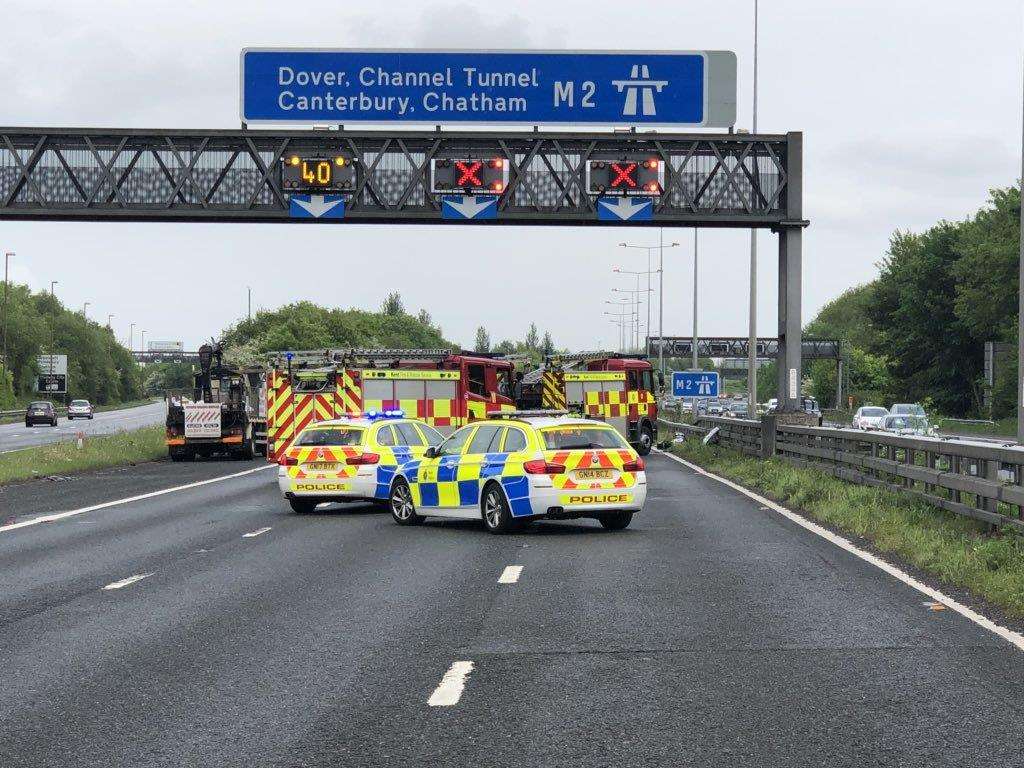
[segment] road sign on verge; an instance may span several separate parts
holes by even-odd
[[[345,207],[345,197],[334,195],[293,195],[290,199],[289,213],[292,218],[335,219],[344,219]]]
[[[672,383],[673,397],[719,397],[719,376],[718,372],[693,371],[673,372]]]
[[[480,124],[732,127],[736,116],[736,55],[729,51],[548,51],[294,49],[246,48],[241,53],[241,120],[347,124],[362,123]]]
[[[38,392],[50,394],[67,394],[67,378],[66,374],[41,374],[37,379],[37,383],[36,387]]]
[[[602,197],[597,199],[597,207],[598,219],[602,221],[644,221],[651,220],[653,212],[653,200],[649,197]]]
[[[488,220],[497,218],[497,205],[498,197],[493,195],[447,195],[442,197],[442,209],[441,213],[443,219],[459,219]]]
[[[37,366],[41,374],[58,374],[67,376],[67,355],[47,354],[41,354],[37,356]]]

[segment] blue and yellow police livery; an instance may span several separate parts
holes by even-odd
[[[462,427],[437,446],[399,467],[390,488],[390,507],[394,520],[401,525],[418,524],[427,516],[481,520],[492,533],[505,533],[523,521],[543,518],[556,519],[597,518],[606,529],[624,529],[644,506],[647,486],[644,462],[614,428],[602,422],[550,412],[516,412],[493,415],[490,420]]]
[[[304,430],[279,458],[278,481],[280,491],[297,513],[310,512],[320,503],[338,501],[387,501],[392,480],[398,466],[413,459],[421,458],[428,447],[439,444],[444,438],[436,429],[418,420],[404,418],[402,411],[371,412],[365,414],[315,423]]]

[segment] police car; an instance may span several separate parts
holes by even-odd
[[[647,484],[644,462],[614,427],[602,422],[548,411],[522,411],[491,414],[491,419],[462,427],[422,456],[400,466],[390,486],[390,511],[399,525],[419,524],[428,516],[481,520],[491,533],[506,533],[526,520],[596,518],[606,529],[624,530],[645,504]]]
[[[296,513],[312,512],[319,503],[339,501],[376,501],[383,504],[387,502],[391,481],[398,466],[412,459],[421,458],[428,447],[439,444],[443,439],[441,433],[423,422],[406,418],[401,411],[371,412],[356,417],[348,417],[315,423],[303,430],[278,460],[278,483],[280,491]]]

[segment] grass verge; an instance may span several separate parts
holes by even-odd
[[[94,469],[131,464],[153,460],[167,456],[164,425],[155,425],[137,430],[86,438],[80,450],[74,440],[0,454],[0,485],[41,476],[69,474]]]
[[[935,577],[944,584],[966,589],[1018,619],[1024,618],[1024,536],[1008,530],[992,534],[979,522],[954,515],[893,491],[848,483],[818,471],[790,466],[780,460],[760,460],[717,446],[704,446],[696,440],[672,445],[671,452],[702,467],[802,511],[824,524],[869,541],[880,552],[889,553]]]

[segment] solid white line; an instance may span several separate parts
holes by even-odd
[[[48,522],[51,522],[102,509],[148,499],[176,492],[190,489],[240,477],[273,468],[277,465],[268,465],[227,475],[138,495],[101,503],[95,505],[65,512],[51,514],[16,523],[0,526],[0,533]]]
[[[962,615],[979,626],[991,632],[1024,651],[1024,635],[997,624],[938,590],[920,582],[902,570],[853,544],[848,540],[764,497],[727,479],[709,472],[698,466],[669,453],[658,450],[666,457],[686,466],[698,473],[721,483],[743,494],[815,534],[889,574],[898,580]]]
[[[512,584],[517,582],[524,566],[520,565],[511,565],[506,567],[499,578],[498,583],[501,584]]]
[[[441,682],[433,692],[427,702],[429,706],[452,706],[458,703],[464,690],[466,678],[474,668],[474,661],[455,661],[444,675]]]
[[[242,535],[243,538],[250,538],[258,536],[271,530],[271,527],[265,527]]]
[[[149,573],[133,575],[119,581],[114,582],[103,587],[103,590],[114,590],[121,589],[155,574],[151,572]]]

